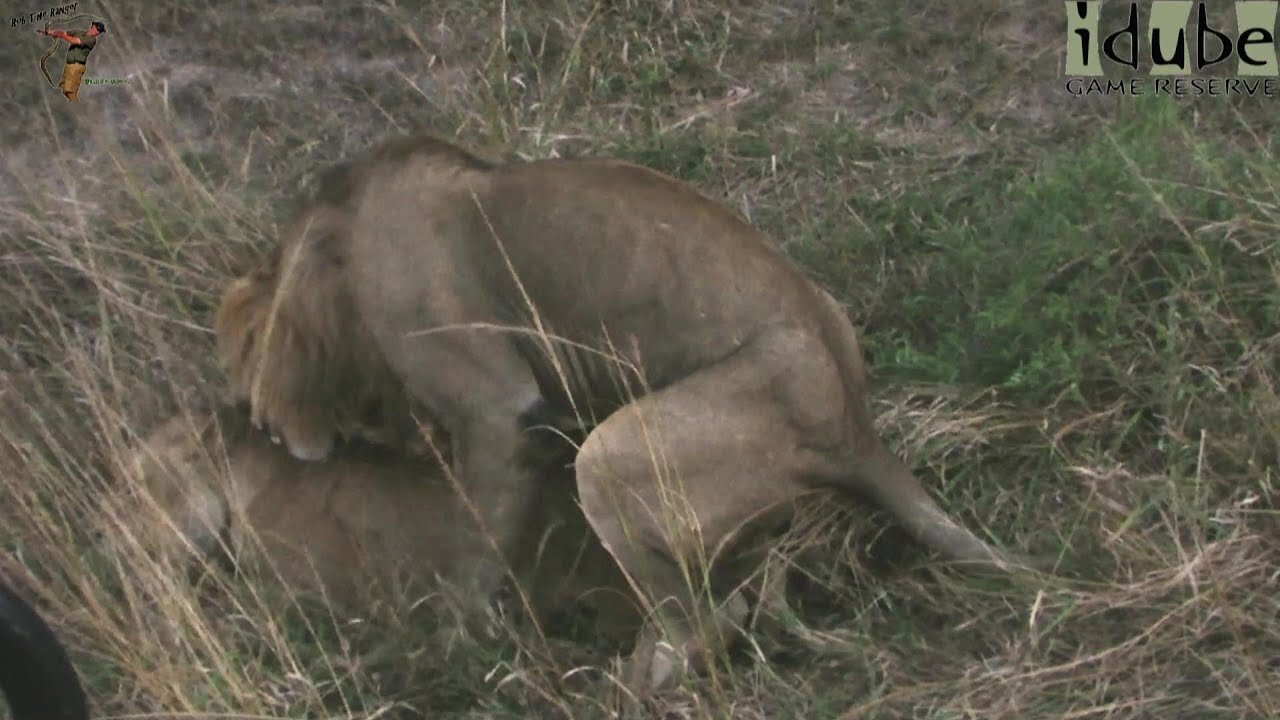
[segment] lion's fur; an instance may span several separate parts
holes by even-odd
[[[355,610],[368,595],[420,597],[457,576],[477,554],[474,527],[437,461],[361,442],[344,444],[326,462],[301,462],[250,424],[247,409],[221,406],[218,411],[176,415],[147,434],[126,462],[125,486],[131,490],[122,508],[135,514],[122,523],[148,551],[181,563],[195,556],[214,557],[225,548],[242,571],[275,573],[291,589],[322,593],[338,607]],[[573,496],[571,476],[549,472],[538,515],[512,565],[535,609],[542,612],[568,608],[581,598],[599,615],[607,631],[636,626],[639,620],[616,565],[590,532]]]
[[[410,435],[401,419],[408,417],[403,389],[380,353],[370,351],[376,342],[359,314],[348,276],[346,240],[360,186],[371,170],[428,149],[460,170],[485,170],[492,165],[447,143],[428,138],[410,138],[386,143],[361,161],[339,164],[320,177],[314,200],[294,211],[283,232],[292,242],[279,244],[251,274],[235,280],[224,292],[215,320],[219,354],[227,370],[233,396],[250,401],[255,425],[267,421],[295,443],[364,431],[384,434],[375,440],[403,439]],[[313,454],[322,455],[329,445],[318,442]]]
[[[451,437],[455,473],[474,497],[500,544],[513,543],[536,475],[519,463],[531,414],[586,417],[589,432],[576,459],[577,484],[589,522],[612,554],[654,599],[680,598],[664,608],[693,608],[686,577],[672,569],[713,555],[749,521],[770,507],[785,510],[813,488],[834,487],[871,497],[923,541],[957,560],[1009,570],[1009,559],[948,517],[876,435],[866,403],[865,373],[855,330],[836,301],[784,258],[771,241],[723,205],[679,181],[648,169],[613,160],[554,160],[500,164],[485,162],[439,139],[418,137],[391,141],[332,171],[285,227],[274,255],[228,291],[216,321],[221,354],[238,397],[252,402],[254,416],[280,434],[296,457],[323,458],[337,436],[370,426],[369,408],[409,401],[429,411]],[[638,646],[633,670],[657,685],[673,670]],[[683,643],[689,636],[669,616],[662,623]],[[478,569],[477,588],[493,586]],[[684,500],[672,501],[676,481]]]
[[[405,425],[393,423],[391,418],[408,418],[405,394],[377,353],[367,353],[373,341],[358,318],[339,262],[322,254],[334,241],[341,218],[338,212],[321,209],[294,221],[312,244],[312,251],[284,256],[279,247],[256,273],[233,282],[224,293],[216,319],[219,353],[228,367],[232,394],[251,403],[254,424],[261,424],[263,417],[272,417],[293,442],[298,442],[296,428],[306,428],[305,435],[353,433],[356,428],[395,432],[395,438],[407,438]],[[291,291],[289,284],[282,284],[279,292],[269,292],[278,277],[288,277],[288,283],[307,288],[306,292]],[[279,373],[278,368],[297,368],[301,372]]]

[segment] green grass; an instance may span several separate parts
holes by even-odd
[[[198,587],[137,555],[90,551],[96,531],[116,537],[130,525],[95,501],[126,441],[183,405],[222,392],[209,326],[220,288],[274,240],[274,226],[321,169],[391,133],[426,128],[500,158],[612,154],[678,175],[740,210],[850,308],[871,363],[880,428],[951,512],[1000,545],[1058,559],[1057,578],[1040,584],[991,582],[928,566],[929,555],[860,509],[819,504],[777,552],[790,571],[790,606],[766,616],[730,659],[670,702],[670,718],[1266,718],[1280,716],[1277,470],[1280,458],[1280,164],[1280,137],[1270,100],[1073,99],[1060,88],[1061,8],[1032,3],[708,3],[493,4],[448,0],[424,15],[378,3],[323,10],[244,4],[235,13],[200,4],[111,9],[112,32],[92,57],[91,75],[132,75],[129,87],[91,86],[72,108],[33,69],[43,45],[18,37],[0,50],[15,72],[0,107],[7,119],[0,205],[0,572],[20,580],[67,639],[101,717],[601,717],[589,681],[611,667],[613,648],[578,637],[543,644],[512,620],[440,657],[406,598],[391,598],[354,621],[292,599],[276,582],[214,575]]]

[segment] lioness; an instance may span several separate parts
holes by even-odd
[[[455,471],[503,548],[518,538],[538,480],[519,461],[529,426],[550,417],[578,417],[591,429],[575,460],[581,504],[601,541],[657,606],[657,622],[632,656],[630,677],[639,692],[669,684],[700,627],[714,627],[714,613],[697,603],[685,566],[712,558],[741,527],[771,508],[785,513],[802,493],[830,486],[870,496],[925,543],[956,560],[1009,570],[1012,561],[944,514],[900,460],[876,437],[865,400],[866,376],[854,328],[836,301],[797,270],[765,237],[727,208],[682,182],[636,165],[600,159],[491,163],[434,137],[396,139],[328,172],[315,196],[292,215],[270,257],[226,290],[215,321],[220,351],[236,396],[251,403],[254,419],[278,431],[296,458],[319,459],[329,454],[335,433],[376,408],[404,402],[401,383],[449,432]],[[496,573],[478,567],[475,582],[480,592],[492,589]],[[663,630],[673,649],[654,653]]]
[[[371,588],[411,593],[414,598],[438,588],[438,580],[456,579],[481,551],[471,518],[436,460],[400,454],[368,443],[348,443],[325,462],[301,462],[248,422],[247,408],[221,407],[217,411],[175,416],[148,434],[127,461],[129,506],[137,507],[139,489],[160,506],[149,524],[137,516],[126,524],[147,550],[181,560],[193,553],[213,556],[225,541],[237,563],[251,567],[265,562],[290,587],[323,592],[336,605],[351,611]],[[535,610],[541,614],[568,608],[581,598],[598,613],[607,632],[638,625],[638,617],[621,573],[590,531],[573,497],[571,477],[545,477],[536,520],[512,561]]]

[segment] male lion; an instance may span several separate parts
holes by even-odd
[[[591,429],[575,460],[582,508],[606,548],[658,607],[653,630],[673,642],[657,655],[655,637],[639,641],[631,662],[631,680],[641,692],[671,683],[681,656],[694,649],[695,627],[714,627],[712,610],[699,607],[686,565],[708,563],[745,524],[770,509],[786,511],[801,494],[829,486],[868,495],[926,544],[959,561],[1010,570],[1011,560],[948,517],[874,432],[861,353],[853,327],[836,301],[797,270],[765,237],[727,208],[682,182],[642,167],[602,158],[491,164],[437,138],[412,137],[391,141],[327,173],[317,194],[290,218],[275,250],[255,271],[231,284],[223,297],[216,322],[220,353],[237,397],[251,402],[254,419],[277,431],[297,458],[324,458],[337,433],[402,402],[401,386],[448,431],[456,473],[502,548],[518,538],[537,480],[518,460],[529,441],[527,427],[549,417],[578,417]],[[477,597],[494,586],[495,573],[477,567]]]
[[[182,561],[193,554],[214,557],[224,541],[240,567],[268,567],[291,587],[322,592],[336,605],[351,611],[372,587],[421,595],[439,587],[438,579],[456,579],[480,552],[473,522],[436,460],[394,453],[391,449],[358,442],[345,445],[324,463],[297,460],[262,431],[251,428],[246,408],[222,407],[215,413],[175,416],[151,432],[127,459],[126,506],[136,508],[141,498],[156,502],[160,513],[133,517],[125,524],[147,551]],[[536,519],[512,562],[533,607],[540,614],[574,605],[581,598],[600,615],[601,625],[615,631],[639,625],[624,578],[589,529],[573,498],[571,477],[545,477]],[[605,595],[622,595],[603,603]]]

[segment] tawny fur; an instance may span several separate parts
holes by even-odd
[[[518,542],[539,478],[522,464],[530,416],[580,417],[589,432],[576,459],[576,478],[584,511],[602,542],[659,609],[659,620],[633,655],[630,680],[639,692],[673,683],[685,649],[696,650],[695,629],[717,623],[694,597],[688,580],[760,515],[788,513],[798,497],[816,488],[837,487],[872,499],[923,541],[957,561],[1008,571],[1012,560],[951,519],[876,436],[866,402],[866,378],[855,330],[838,304],[779,253],[773,243],[726,207],[679,181],[645,168],[609,160],[558,160],[491,164],[436,138],[393,140],[332,171],[285,227],[275,252],[253,273],[231,286],[216,322],[222,357],[237,394],[301,458],[325,458],[338,435],[368,424],[370,409],[402,402],[399,387],[440,423],[452,440],[453,468],[503,548]],[[488,564],[477,564],[472,582],[477,598],[492,590],[496,576]],[[659,625],[676,650],[672,657],[657,657]]]
[[[217,412],[175,416],[152,431],[126,460],[123,511],[135,513],[122,524],[150,552],[180,564],[196,555],[210,557],[226,548],[243,571],[275,574],[293,590],[323,595],[339,609],[352,612],[374,597],[422,598],[458,576],[479,554],[474,526],[438,462],[363,443],[342,446],[326,462],[301,462],[250,425],[247,410],[225,406]],[[639,615],[618,567],[591,533],[574,498],[571,474],[550,472],[545,480],[537,515],[511,564],[534,609],[540,613],[587,606],[598,615],[603,632],[615,634],[638,625]]]

